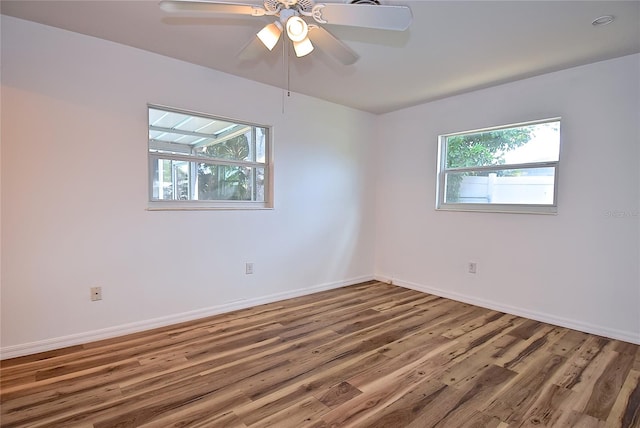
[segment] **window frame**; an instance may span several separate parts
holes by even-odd
[[[147,162],[148,210],[240,210],[273,209],[273,163],[272,159],[273,145],[273,126],[258,124],[226,117],[156,104],[147,104]],[[235,124],[251,127],[254,134],[256,128],[262,128],[265,133],[265,142],[264,146],[265,156],[264,162],[223,159],[197,155],[155,152],[150,150],[149,131],[151,127],[149,120],[149,109],[154,109],[169,112],[228,122]],[[153,183],[155,178],[154,165],[158,160],[184,161],[190,163],[189,169],[193,172],[193,165],[201,163],[212,165],[250,167],[254,173],[258,169],[264,169],[264,201],[246,200],[199,200],[153,199],[154,187]]]
[[[557,214],[558,202],[558,189],[561,153],[562,149],[562,121],[560,116],[550,118],[484,128],[460,132],[456,132],[439,135],[438,139],[436,193],[436,210],[443,211],[455,211],[478,212],[535,214]],[[450,168],[446,168],[447,156],[447,138],[455,136],[463,136],[471,134],[517,128],[547,123],[558,122],[560,126],[558,161],[547,161],[520,163],[509,163],[494,165]],[[487,172],[518,169],[533,169],[535,168],[554,168],[553,199],[552,204],[511,204],[489,203],[449,203],[445,202],[446,188],[446,174],[454,172]]]

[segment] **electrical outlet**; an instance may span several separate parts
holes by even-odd
[[[475,262],[469,262],[468,265],[468,272],[472,274],[476,274],[477,272],[477,263]]]
[[[252,263],[247,262],[245,266],[245,273],[248,274],[253,274],[254,272],[254,264]]]
[[[90,290],[90,297],[91,301],[95,301],[102,300],[102,291],[101,287],[91,287]]]

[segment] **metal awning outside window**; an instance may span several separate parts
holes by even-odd
[[[153,151],[187,154],[192,154],[196,149],[220,143],[250,131],[252,126],[205,117],[190,115],[178,112],[149,108],[149,149]]]

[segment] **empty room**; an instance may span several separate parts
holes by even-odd
[[[589,1],[245,0],[0,1],[0,190],[0,427],[190,427],[279,428],[640,427],[640,1]]]

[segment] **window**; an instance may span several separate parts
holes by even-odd
[[[154,106],[148,106],[149,130],[149,187],[150,209],[258,208],[271,207],[270,128],[201,114]]]
[[[439,159],[437,197],[437,209],[452,210],[506,212],[553,213],[557,212],[557,189],[560,146],[560,118],[439,136]]]

